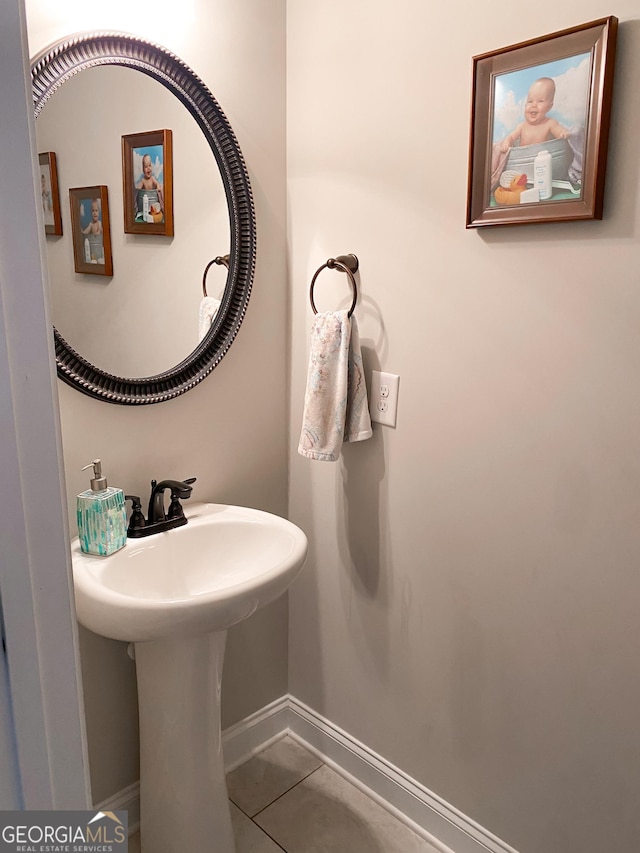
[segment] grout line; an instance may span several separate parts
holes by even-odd
[[[265,830],[256,823],[252,821],[258,830],[270,839],[280,850],[284,851],[284,853],[288,853],[288,851],[272,836]]]
[[[247,819],[251,821],[256,828],[263,834],[272,840],[276,845],[279,849],[284,851],[284,853],[288,853],[288,851],[279,844],[268,832],[253,821],[252,817],[245,812],[242,808],[229,797],[229,801],[233,803],[241,812]]]
[[[228,798],[231,803],[241,811],[244,815],[250,819],[251,819],[251,815],[250,815],[243,809],[241,805],[234,801],[230,795],[229,794]]]
[[[311,771],[295,783],[289,788],[276,797],[275,799],[262,808],[251,817],[252,820],[274,804],[280,799],[290,792],[302,782],[307,779],[316,772],[321,769],[322,766],[326,766],[323,764]]]

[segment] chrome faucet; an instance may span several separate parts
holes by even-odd
[[[138,538],[169,530],[187,523],[180,500],[189,498],[192,492],[192,484],[196,482],[196,477],[181,481],[169,479],[161,481],[152,480],[148,511],[148,517],[146,521],[142,512],[141,500],[138,496],[126,495],[125,499],[132,501],[132,512],[129,522],[127,536],[131,538]],[[171,501],[168,510],[165,514],[165,504],[164,493],[170,489]]]

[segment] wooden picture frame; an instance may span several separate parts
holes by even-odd
[[[111,276],[113,272],[107,185],[99,185],[90,187],[71,188],[69,192],[71,211],[72,237],[75,269],[77,273],[107,276]]]
[[[124,223],[124,233],[169,236],[174,235],[172,176],[172,131],[167,129],[122,136]]]
[[[606,162],[618,19],[612,16],[473,57],[473,82],[466,227],[574,220],[602,218]]]
[[[45,228],[46,235],[59,236],[63,235],[59,190],[56,156],[55,152],[43,152],[38,155],[39,162],[40,188]]]

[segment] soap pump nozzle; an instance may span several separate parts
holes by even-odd
[[[102,476],[101,459],[97,459],[82,468],[83,471],[93,466],[94,472],[94,476],[90,481],[90,489],[95,492],[107,490],[107,482],[106,478]]]

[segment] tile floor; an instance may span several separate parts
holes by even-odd
[[[236,841],[236,853],[366,853],[438,853],[437,849],[422,838],[309,752],[291,737],[285,736],[230,773],[227,779],[232,818]],[[140,853],[139,836],[130,838],[129,853]]]

